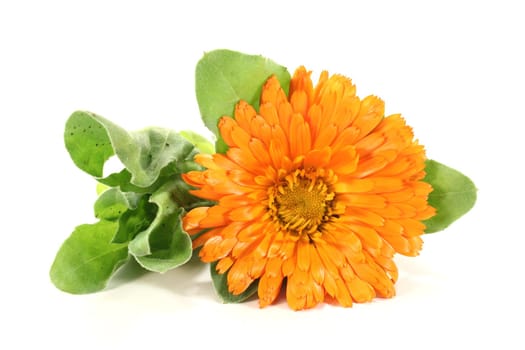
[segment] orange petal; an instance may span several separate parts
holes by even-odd
[[[400,176],[401,174],[409,169],[413,168],[414,162],[409,158],[399,158],[387,165],[382,169],[375,173],[378,176]]]
[[[374,229],[366,226],[354,224],[348,224],[349,228],[356,234],[357,234],[363,244],[363,246],[367,246],[371,247],[375,249],[380,249],[383,243],[383,240]]]
[[[209,262],[224,258],[227,254],[228,255],[236,243],[236,238],[229,238],[225,239],[221,236],[215,235],[207,240],[203,246],[199,254],[202,260],[206,262]]]
[[[261,107],[268,104],[273,105],[278,115],[279,120],[279,124],[287,135],[289,131],[291,116],[293,110],[283,90],[282,89],[278,80],[275,76],[271,76],[267,81],[263,87],[261,95]],[[260,114],[266,118],[264,110],[260,109]],[[270,125],[274,125],[274,123],[269,122]]]
[[[415,196],[414,191],[410,188],[404,188],[400,190],[388,193],[383,193],[382,195],[388,202],[393,203],[404,203],[410,201]],[[425,202],[426,204],[426,200],[422,200]]]
[[[324,277],[323,286],[325,290],[328,295],[335,298],[337,291],[338,286],[337,288],[336,280],[330,272],[326,271],[326,273]]]
[[[306,70],[305,66],[301,66],[296,69],[290,83],[289,95],[291,96],[292,104],[294,107],[294,111],[306,115],[306,108],[310,103],[312,97],[313,91],[313,86],[311,78],[311,72]],[[302,96],[299,98],[304,98],[304,102],[302,101],[297,101],[294,104],[294,95],[298,94]]]
[[[231,138],[233,139],[234,145],[242,149],[244,149],[248,147],[249,142],[251,138],[250,134],[242,128],[235,122],[235,123],[231,129]]]
[[[295,271],[296,265],[296,260],[295,256],[292,256],[287,259],[283,260],[282,269],[283,276],[289,276]]]
[[[235,114],[235,120],[241,128],[247,132],[252,133],[252,126],[253,120],[256,116],[256,112],[254,108],[249,104],[245,101],[241,100],[235,107],[234,116]]]
[[[257,187],[257,185],[254,181],[254,179],[253,174],[251,174],[247,171],[243,169],[234,169],[232,170],[228,170],[225,175],[227,176],[225,176],[228,180],[233,182],[244,187]]]
[[[303,165],[305,169],[312,168],[316,169],[323,168],[329,163],[331,155],[331,151],[330,147],[325,147],[321,149],[314,149],[308,152],[305,157]]]
[[[260,222],[251,222],[253,223],[248,223],[238,234],[237,238],[241,241],[246,242],[251,242],[254,238],[259,236],[262,235],[263,230],[267,224],[268,223]]]
[[[239,221],[240,222],[232,222],[230,223],[226,226],[221,228],[221,236],[225,238],[237,238],[238,234],[242,230],[246,227],[247,223]]]
[[[361,258],[362,245],[361,241],[358,237],[352,230],[350,226],[341,222],[337,222],[326,225],[326,229],[323,233],[323,239],[329,244],[335,247],[343,253],[348,260],[357,261],[363,260]],[[340,265],[344,264],[340,261]]]
[[[387,298],[394,296],[395,290],[392,280],[388,277],[384,270],[374,262],[372,258],[367,257],[367,263],[353,266],[354,270],[359,277],[364,281],[365,281],[372,286],[379,296]]]
[[[201,246],[206,243],[206,241],[215,236],[220,235],[221,231],[221,228],[216,228],[218,229],[213,229],[206,232],[200,235],[195,239],[193,240],[192,244],[192,248],[194,249]]]
[[[290,155],[292,159],[302,155],[306,155],[310,151],[311,147],[311,137],[309,125],[305,121],[301,114],[296,113],[292,115],[290,127],[290,133],[289,135],[290,139],[289,143],[290,149]]]
[[[333,124],[331,124],[324,127],[317,131],[319,132],[315,134],[314,145],[313,147],[316,149],[321,149],[321,148],[329,146],[334,140],[337,136],[337,127]]]
[[[220,118],[218,123],[218,127],[220,131],[220,133],[223,139],[228,146],[232,147],[236,144],[232,136],[232,132],[234,127],[236,123],[231,117],[223,116],[225,117]]]
[[[226,154],[229,158],[241,167],[253,174],[259,174],[264,173],[264,165],[258,162],[254,157],[250,150],[246,148],[245,149],[235,148],[229,148]]]
[[[369,210],[355,207],[347,207],[345,213],[346,214],[341,217],[341,221],[346,222],[361,222],[373,226],[383,226],[385,221],[383,217]]]
[[[338,200],[344,204],[348,207],[371,208],[384,208],[386,205],[386,201],[382,196],[378,195],[371,194],[347,193],[343,193],[338,196]]]
[[[271,137],[271,127],[265,119],[261,115],[257,115],[252,118],[251,127],[251,133],[254,138],[261,140],[266,147],[268,147],[270,143]]]
[[[231,221],[251,221],[260,217],[266,211],[266,207],[262,205],[245,205],[247,206],[242,206],[232,210],[229,212],[228,217]]]
[[[224,274],[232,265],[234,261],[229,257],[225,257],[218,262],[216,266],[216,269],[219,274]]]
[[[314,143],[314,148],[321,148],[321,141],[317,144],[319,137],[320,133],[324,130],[323,126],[322,117],[322,111],[321,107],[317,104],[312,104],[308,110],[307,114],[303,114],[310,126],[312,135],[312,139]]]
[[[288,304],[292,309],[297,310],[305,309],[306,307],[307,282],[308,276],[307,272],[296,269],[287,279],[286,292],[286,297]]]
[[[374,182],[369,179],[342,179],[334,185],[334,190],[339,193],[363,193],[370,192],[374,187]]]
[[[219,202],[220,206],[228,208],[237,208],[240,206],[245,206],[250,205],[254,203],[253,199],[252,199],[245,195],[240,195],[234,194],[232,195],[225,195],[220,198]]]
[[[342,252],[335,248],[330,244],[322,240],[314,240],[316,249],[323,264],[327,270],[335,276],[339,275],[338,274],[338,268],[344,264],[346,259]]]
[[[381,133],[375,132],[366,136],[356,143],[356,148],[359,154],[363,156],[369,154],[380,146],[385,142],[385,138]]]
[[[252,138],[249,143],[249,147],[251,152],[258,161],[260,163],[264,165],[264,166],[268,166],[272,164],[271,158],[269,154],[269,151],[267,147],[262,141],[258,139]]]
[[[345,283],[342,279],[336,279],[335,281],[337,287],[335,297],[341,306],[346,307],[351,307],[353,303],[351,295]]]
[[[265,267],[265,271],[259,280],[258,289],[259,303],[260,307],[264,307],[273,303],[279,294],[281,287],[283,278],[281,270],[282,268],[282,262],[280,258],[272,258],[267,261],[267,263]]]
[[[305,91],[300,90],[298,91],[294,91],[290,96],[290,101],[292,106],[293,112],[303,115],[306,115],[308,110],[309,104],[308,97]]]
[[[324,299],[324,289],[312,279],[312,277],[309,273],[299,270],[295,270],[295,272],[288,278],[286,292],[287,301],[290,307],[295,310],[300,310],[313,307]]]
[[[226,217],[226,213],[231,209],[227,208],[224,208],[220,206],[212,206],[207,211],[207,215],[200,222],[200,227],[205,228],[211,228],[215,227],[222,226],[228,223],[228,221]]]
[[[252,279],[256,279],[260,278],[262,273],[263,273],[267,260],[266,258],[261,258],[253,257],[253,256],[248,259],[248,266],[249,264],[248,273]]]
[[[183,221],[182,223],[183,227],[186,232],[194,232],[195,230],[199,231],[203,228],[200,227],[200,221],[207,216],[207,214],[209,207],[198,207],[191,210],[183,217]]]
[[[346,282],[346,284],[351,295],[353,300],[358,303],[362,303],[370,301],[375,297],[375,292],[371,285],[362,280],[358,278],[355,278],[350,281]]]
[[[309,247],[311,243],[307,241],[303,240],[299,240],[297,244],[297,268],[303,271],[308,271],[310,268],[310,251]]]
[[[320,285],[322,285],[324,281],[325,271],[324,266],[320,258],[316,248],[312,245],[308,245],[310,256],[310,272],[314,281],[318,283]]]
[[[409,242],[405,237],[401,236],[384,236],[384,238],[395,250],[397,252],[404,255],[410,255],[411,251],[411,247]]]
[[[276,107],[273,103],[269,102],[265,102],[260,105],[259,113],[262,118],[267,125],[271,128],[275,126],[279,126],[280,128],[279,122],[280,124],[279,115]]]
[[[360,133],[359,129],[354,126],[350,126],[341,131],[337,137],[333,142],[331,146],[333,150],[336,150],[342,147],[349,145],[355,145],[355,144],[358,139]]]
[[[213,161],[214,167],[218,170],[224,171],[242,169],[239,165],[235,163],[225,155],[216,153],[217,154],[213,154]],[[208,167],[207,164],[204,166]]]
[[[181,175],[183,180],[191,186],[196,187],[200,187],[204,185],[206,180],[205,181],[204,172],[198,171],[191,171],[189,172]]]
[[[375,128],[376,128],[383,118],[384,114],[384,102],[376,96],[368,96],[361,101],[361,107],[359,113],[352,125],[360,130],[360,134],[359,138],[362,138],[367,135]]]
[[[253,281],[248,272],[249,266],[242,260],[236,260],[230,269],[227,274],[227,282],[229,291],[233,294],[236,295],[240,294],[246,290],[250,286]]]
[[[397,267],[393,261],[392,258],[388,258],[384,256],[379,256],[375,258],[375,260],[379,266],[380,265],[385,271],[390,278],[393,283],[395,283],[398,277],[398,271]]]
[[[376,156],[368,159],[362,159],[359,163],[357,168],[353,175],[355,177],[361,178],[369,176],[381,170],[388,164],[388,160],[385,158],[380,156]]]
[[[407,237],[411,237],[418,236],[424,233],[425,227],[423,223],[418,220],[410,219],[400,219],[396,221],[403,227],[403,235]]]
[[[341,175],[349,174],[355,171],[358,165],[359,159],[354,146],[350,145],[344,147],[333,153],[330,162],[330,168],[338,174],[343,174]]]

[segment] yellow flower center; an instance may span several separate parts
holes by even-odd
[[[269,207],[271,216],[278,222],[283,229],[298,235],[306,234],[310,235],[318,232],[322,224],[332,219],[336,214],[334,210],[334,200],[335,194],[331,191],[329,186],[323,177],[319,177],[318,174],[308,174],[303,170],[296,170],[295,172],[285,177],[282,182],[275,187],[271,188],[269,192]]]

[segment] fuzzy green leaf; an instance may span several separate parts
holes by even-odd
[[[170,130],[158,128],[151,128],[129,133],[115,124],[100,116],[89,112],[77,111],[71,115],[67,122],[64,135],[66,147],[75,164],[81,169],[98,178],[102,177],[104,164],[112,155],[116,154],[125,167],[127,172],[123,176],[129,175],[129,184],[143,188],[150,187],[157,181],[163,169],[174,164],[179,168],[191,166],[192,160],[197,151],[193,145],[178,134]],[[116,178],[122,181],[121,177]]]
[[[130,172],[126,169],[124,169],[119,172],[114,173],[104,178],[98,178],[97,181],[101,184],[105,186],[113,187],[117,187],[123,192],[146,193],[152,193],[163,184],[167,181],[168,177],[172,175],[173,171],[171,167],[164,168],[159,177],[154,183],[149,186],[145,187],[140,187],[135,185],[131,183],[132,176]],[[170,173],[166,176],[163,176],[163,172]],[[168,168],[170,168],[169,172]]]
[[[182,228],[180,217],[182,210],[179,213],[179,220],[175,221],[171,229],[171,235],[167,235],[169,232],[168,230],[166,235],[161,235],[156,236],[157,240],[152,242],[152,253],[145,256],[136,256],[135,258],[140,265],[151,271],[162,273],[182,265],[189,261],[192,255],[192,246],[191,239],[187,233]]]
[[[157,205],[158,210],[155,218],[149,227],[135,236],[129,245],[129,251],[142,266],[149,270],[157,272],[165,272],[183,264],[191,258],[192,250],[191,239],[187,233],[182,230],[181,223],[181,216],[184,210],[179,206],[174,195],[182,182],[173,181],[164,185],[151,195],[150,202]]]
[[[149,227],[152,223],[156,216],[157,211],[157,207],[153,204],[149,202],[149,195],[143,195],[140,199],[135,207],[131,208],[127,208],[125,212],[119,217],[118,225],[118,229],[112,241],[114,243],[122,243],[129,242],[138,234]]]
[[[196,95],[201,115],[204,123],[214,134],[218,140],[218,152],[223,148],[217,126],[219,118],[223,116],[233,116],[235,105],[242,99],[258,110],[261,91],[263,85],[270,76],[276,75],[287,95],[289,89],[290,75],[286,68],[268,59],[258,55],[250,55],[228,50],[216,50],[205,54],[196,66]]]
[[[223,274],[219,274],[216,269],[217,262],[215,262],[210,264],[210,271],[213,284],[215,290],[218,295],[224,303],[239,303],[245,301],[257,292],[258,284],[258,280],[254,281],[245,291],[240,294],[236,295],[232,294],[228,289],[227,281],[227,277],[228,271]]]
[[[443,230],[470,210],[474,206],[477,196],[477,190],[472,180],[458,171],[433,160],[427,160],[425,169],[427,173],[424,181],[432,185],[433,189],[429,196],[428,201],[431,206],[435,208],[437,212],[435,216],[424,222],[427,227],[425,233],[433,233]]]
[[[128,253],[127,244],[115,244],[110,242],[117,228],[117,223],[109,221],[100,221],[95,224],[86,224],[78,226],[66,241],[62,245],[57,254],[50,270],[50,278],[57,288],[70,293],[77,294],[91,293],[104,289],[114,272],[128,260]]]
[[[110,188],[101,193],[94,206],[95,217],[101,220],[106,220],[113,221],[117,219],[130,208],[135,208],[140,197],[140,196],[134,193],[125,193],[116,188]]]
[[[88,112],[77,111],[72,114],[66,123],[64,135],[65,145],[74,163],[82,170],[95,177],[101,177],[103,174],[103,168],[104,164],[114,153],[110,138],[103,124],[98,122],[95,115]]]

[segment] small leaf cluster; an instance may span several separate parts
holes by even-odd
[[[201,169],[192,159],[200,151],[195,144],[209,152],[213,146],[187,131],[185,137],[173,131],[159,128],[149,128],[131,133],[100,116],[89,112],[77,111],[71,115],[66,124],[64,136],[66,148],[75,164],[98,181],[104,189],[94,204],[94,215],[99,222],[78,226],[60,248],[52,265],[50,273],[51,280],[59,289],[76,294],[96,292],[104,288],[114,273],[131,258],[147,270],[162,273],[188,262],[192,255],[192,242],[190,236],[182,229],[181,218],[187,211],[196,206],[204,206],[212,204],[189,194],[190,187],[180,177],[187,171]],[[116,156],[124,169],[103,177],[104,166],[109,159]]]

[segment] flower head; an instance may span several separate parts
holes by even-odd
[[[196,188],[192,194],[216,202],[215,206],[194,208],[184,218],[184,227],[191,235],[206,231],[194,240],[194,247],[202,247],[199,254],[204,262],[218,261],[216,268],[219,273],[227,273],[228,288],[232,294],[241,294],[257,279],[260,307],[274,303],[286,279],[286,298],[290,307],[296,310],[310,308],[328,299],[333,300],[344,306],[351,306],[353,302],[367,302],[377,296],[388,298],[395,294],[394,284],[399,274],[393,259],[395,252],[410,256],[417,255],[422,245],[421,235],[426,227],[421,221],[430,218],[435,212],[426,202],[432,186],[423,181],[425,164],[425,149],[415,141],[411,129],[400,115],[384,116],[384,102],[375,96],[357,98],[355,87],[348,78],[323,72],[317,85],[313,86],[309,72],[301,66],[292,77],[288,99],[275,77],[269,78],[263,88],[258,112],[246,102],[240,101],[235,108],[235,118],[224,116],[219,123],[220,132],[229,149],[226,154],[198,155],[195,160],[207,169],[184,174],[185,181]]]

